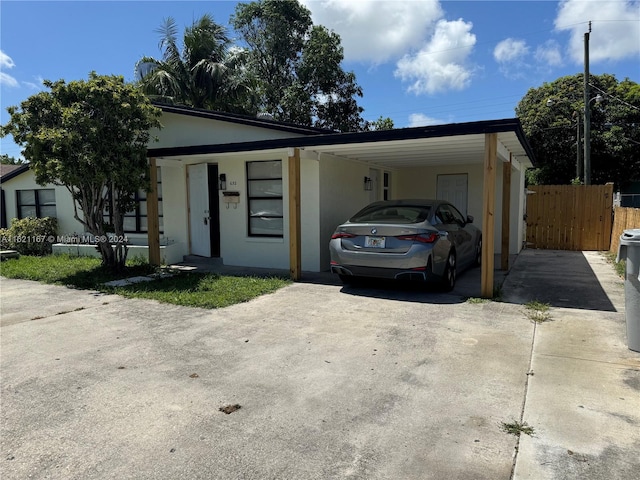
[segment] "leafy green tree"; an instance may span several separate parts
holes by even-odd
[[[395,128],[393,120],[389,117],[383,118],[381,115],[377,120],[370,122],[365,122],[365,129],[372,131],[391,130]]]
[[[583,74],[559,78],[551,83],[545,83],[540,87],[530,89],[517,106],[516,113],[530,142],[539,166],[528,174],[529,182],[543,184],[570,184],[577,176],[577,162],[583,163],[584,119]],[[612,74],[590,75],[591,92],[594,99],[598,93],[604,97],[605,103],[590,102],[591,116],[591,176],[593,184],[615,183],[618,188],[630,182],[640,180],[640,98],[640,85],[627,79],[620,83]]]
[[[11,165],[20,165],[24,163],[21,159],[10,156],[6,154],[2,154],[1,156],[0,154],[0,164]]]
[[[160,112],[136,86],[125,83],[122,76],[100,76],[92,71],[88,80],[43,82],[51,90],[40,92],[30,97],[18,106],[9,107],[10,121],[1,127],[0,135],[12,135],[16,143],[24,147],[23,155],[29,162],[39,185],[50,183],[65,186],[74,198],[74,216],[87,230],[99,240],[97,245],[104,265],[117,269],[124,269],[127,253],[124,231],[124,215],[134,207],[134,193],[141,189],[149,189],[149,171],[146,153],[152,127],[159,128]],[[105,224],[105,212],[110,213],[114,224]]]
[[[357,105],[357,97],[362,97],[362,88],[357,84],[354,73],[344,71],[341,65],[344,55],[339,36],[322,26],[314,26],[308,9],[296,1],[262,0],[254,2],[238,4],[231,22],[248,47],[246,69],[254,80],[260,109],[271,114],[278,120],[342,131],[355,131],[364,129],[364,123],[360,115],[363,109]]]
[[[233,49],[225,27],[215,22],[212,16],[205,14],[184,30],[182,48],[177,43],[178,28],[173,18],[169,17],[156,31],[160,34],[159,48],[164,52],[161,60],[146,56],[137,62],[135,69],[136,78],[145,92],[154,100],[185,105],[193,107],[241,113],[255,113],[256,109],[250,78],[243,69],[245,52],[240,49]]]

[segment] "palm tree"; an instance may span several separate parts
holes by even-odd
[[[207,109],[243,113],[255,113],[255,102],[250,80],[243,69],[243,52],[237,49],[233,49],[225,27],[216,23],[211,15],[205,14],[184,30],[182,50],[178,47],[177,38],[178,29],[174,19],[170,17],[155,31],[160,34],[159,49],[164,52],[161,60],[146,56],[139,60],[135,67],[136,79],[148,95],[155,100]]]

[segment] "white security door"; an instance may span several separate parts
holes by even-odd
[[[211,218],[209,210],[208,164],[188,165],[189,207],[189,217],[191,254],[207,257],[211,257],[210,232],[210,228]]]
[[[453,174],[449,175],[438,175],[437,180],[437,195],[438,199],[445,200],[454,205],[463,215],[466,219],[467,213],[468,177],[468,174]]]

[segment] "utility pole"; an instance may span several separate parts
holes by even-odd
[[[589,87],[589,39],[591,31],[591,21],[589,21],[589,29],[584,35],[584,185],[591,185],[591,130],[590,111],[589,98],[590,94]]]
[[[582,147],[581,142],[581,116],[579,111],[574,112],[576,120],[577,125],[576,140],[576,167],[577,169],[576,174],[576,178],[580,181],[583,177],[583,164],[581,156]]]

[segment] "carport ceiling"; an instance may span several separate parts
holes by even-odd
[[[392,168],[449,164],[450,165],[479,163],[483,162],[484,134],[455,137],[434,138],[380,142],[360,144],[334,145],[305,148],[320,153],[325,153],[340,156],[383,167]]]

